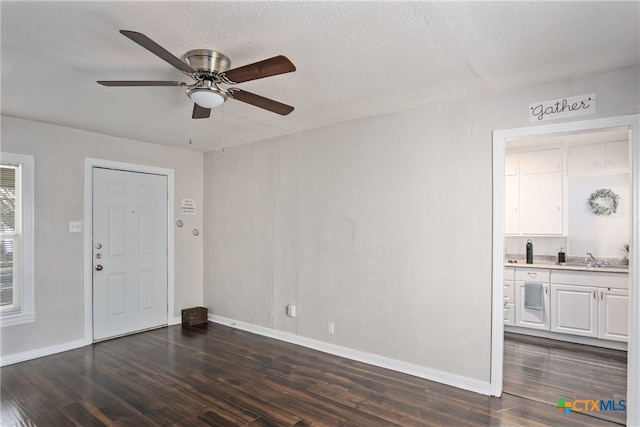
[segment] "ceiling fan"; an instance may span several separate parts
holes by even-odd
[[[204,49],[189,50],[184,56],[184,61],[175,56],[144,34],[134,31],[120,30],[120,33],[137,43],[195,80],[193,84],[177,81],[96,81],[101,85],[113,87],[138,86],[171,86],[186,87],[186,93],[194,102],[192,119],[210,118],[211,109],[223,104],[229,98],[237,100],[284,116],[292,112],[294,107],[233,87],[222,89],[220,84],[233,85],[239,83],[296,71],[294,64],[287,58],[281,55],[229,70],[231,62],[227,56],[215,51]]]

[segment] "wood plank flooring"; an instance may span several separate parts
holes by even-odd
[[[504,348],[504,392],[539,402],[556,405],[560,396],[568,402],[578,399],[601,400],[626,400],[627,372],[627,352],[601,348],[509,333],[505,333]],[[611,411],[593,412],[589,415],[623,424],[626,420],[626,412]]]
[[[617,426],[612,423],[571,412],[565,415],[550,405],[508,395],[498,399],[334,356],[209,322],[207,328],[168,327],[99,343],[79,349],[0,368],[2,426],[294,426],[596,426]]]

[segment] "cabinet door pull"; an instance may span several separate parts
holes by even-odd
[[[528,272],[528,275],[533,278],[536,278],[537,277],[537,273],[533,272]]]
[[[545,286],[545,294],[549,295],[547,294],[549,294],[549,290],[547,286]]]
[[[605,300],[604,297],[604,293],[605,292],[601,291],[601,300],[604,301]]]
[[[593,298],[597,300],[597,291],[594,291],[593,296],[595,297]]]

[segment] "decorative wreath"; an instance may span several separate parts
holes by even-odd
[[[610,189],[600,189],[590,195],[589,202],[591,207],[595,215],[602,216],[604,215],[607,216],[617,211],[619,200],[619,196]]]

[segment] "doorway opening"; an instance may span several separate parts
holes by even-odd
[[[639,115],[619,117],[506,130],[494,132],[494,175],[493,288],[492,349],[491,389],[494,396],[499,396],[503,393],[504,357],[505,344],[504,339],[504,305],[505,257],[507,245],[505,241],[505,169],[506,151],[509,141],[524,141],[542,137],[549,138],[560,135],[564,137],[568,136],[609,131],[621,131],[628,135],[628,140],[631,147],[630,154],[629,214],[630,218],[628,226],[630,230],[629,244],[630,248],[629,261],[632,267],[629,271],[628,285],[632,289],[637,289],[637,275],[633,273],[633,266],[637,266],[638,225],[638,202],[637,197],[639,185],[638,174],[639,159],[638,146]],[[628,304],[629,314],[629,333],[626,396],[626,401],[630,403],[626,411],[627,422],[633,425],[640,424],[640,410],[632,404],[638,401],[640,386],[638,375],[640,364],[638,357],[639,334],[637,317],[640,312],[640,299],[637,293],[631,292]],[[558,235],[566,234],[566,216],[554,225],[561,228]],[[581,243],[576,240],[572,243],[575,248],[580,248]]]

